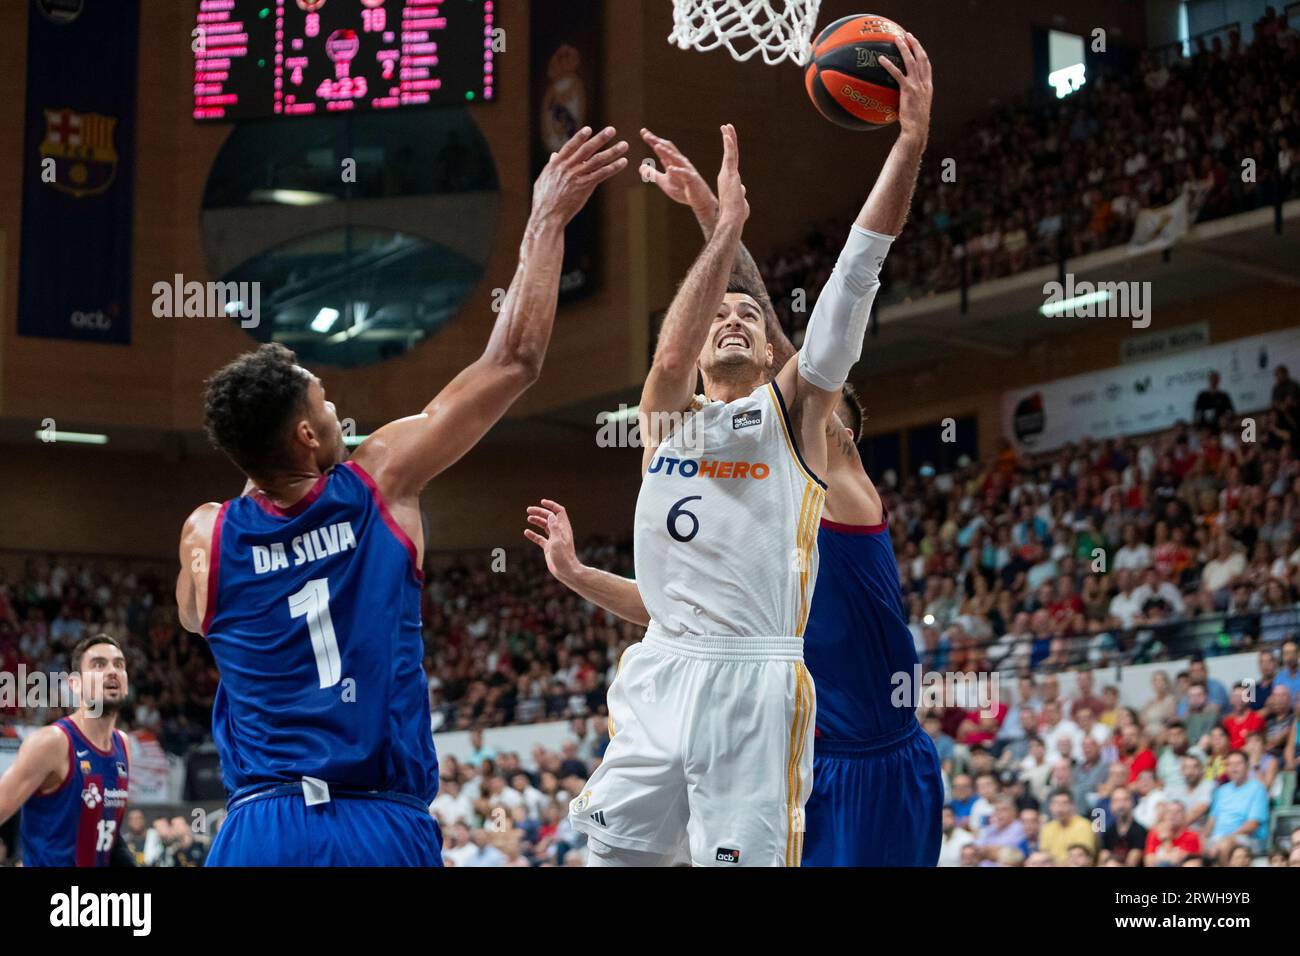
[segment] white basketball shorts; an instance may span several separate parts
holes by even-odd
[[[688,844],[691,861],[698,866],[798,866],[802,850],[804,805],[811,790],[815,697],[799,638],[669,637],[652,625],[646,639],[625,651],[608,694],[611,741],[600,765],[569,809],[574,827],[610,846],[668,855]]]

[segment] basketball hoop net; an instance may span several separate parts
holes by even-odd
[[[684,50],[693,49],[706,53],[723,45],[736,60],[743,62],[760,52],[766,64],[773,65],[788,59],[801,66],[808,61],[811,51],[810,42],[816,23],[820,0],[673,0],[675,26],[668,40]]]

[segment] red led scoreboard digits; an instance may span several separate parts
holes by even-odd
[[[240,120],[282,115],[306,115],[418,105],[444,105],[494,99],[494,0],[200,0],[193,44],[195,55],[195,118],[201,120]]]

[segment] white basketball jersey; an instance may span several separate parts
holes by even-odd
[[[817,573],[817,535],[826,488],[801,461],[779,391],[770,383],[729,404],[700,399],[684,425],[657,449],[644,477],[636,509],[634,537],[636,580],[653,624],[671,636],[802,637]]]

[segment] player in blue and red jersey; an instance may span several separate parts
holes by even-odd
[[[230,811],[209,852],[208,865],[441,865],[441,834],[428,809],[439,788],[423,660],[420,612],[423,548],[419,493],[429,481],[468,452],[538,377],[555,316],[566,226],[598,185],[626,167],[626,143],[613,143],[613,128],[596,133],[584,128],[556,153],[538,179],[518,266],[483,356],[450,382],[422,412],[380,428],[346,463],[342,427],[321,383],[283,346],[267,345],[234,361],[209,379],[205,408],[208,434],[249,479],[242,497],[197,508],[182,530],[177,599],[183,625],[207,638],[221,675],[212,720]]]
[[[125,659],[120,643],[105,634],[85,637],[73,648],[68,686],[78,703],[75,713],[29,735],[22,743],[16,761],[0,779],[0,825],[21,808],[19,843],[25,867],[89,867],[132,864],[120,854],[119,826],[127,808],[129,752],[126,736],[114,726],[129,691]]]
[[[813,788],[807,806],[803,866],[935,866],[940,851],[943,786],[938,751],[915,717],[915,698],[897,700],[898,677],[910,688],[918,659],[903,601],[898,570],[882,504],[857,451],[863,411],[849,389],[832,424],[827,480],[832,490],[818,536],[821,566],[804,637],[805,660],[817,693]]]

